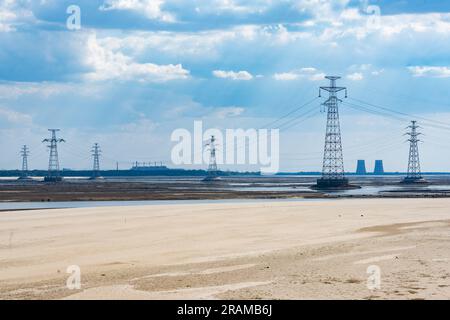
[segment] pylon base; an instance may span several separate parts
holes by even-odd
[[[89,180],[104,180],[104,177],[98,176],[92,176],[94,177],[90,177]]]
[[[61,177],[50,177],[48,176],[44,178],[44,182],[59,182],[63,181],[63,178]]]
[[[221,178],[217,176],[208,176],[206,177],[201,181],[206,182],[214,182],[221,181]]]
[[[337,179],[326,179],[322,178],[317,180],[317,184],[313,186],[312,185],[312,189],[321,190],[339,190],[354,189],[358,189],[361,187],[354,185],[350,184],[348,179],[347,178]]]
[[[32,178],[28,177],[20,177],[16,180],[22,182],[29,182],[34,181]]]
[[[423,178],[421,177],[414,178],[412,177],[406,177],[399,183],[404,184],[410,184],[408,185],[417,184],[421,184],[421,185],[425,184],[429,184],[429,182]]]

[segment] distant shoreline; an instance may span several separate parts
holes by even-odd
[[[122,177],[126,178],[133,177],[202,177],[206,176],[207,171],[203,170],[196,170],[174,169],[166,168],[168,169],[140,170],[134,170],[130,169],[124,170],[103,170],[99,171],[99,175],[105,177],[111,177],[118,178]],[[92,170],[61,170],[59,174],[63,177],[92,177]],[[231,176],[260,176],[261,172],[244,172],[224,171],[220,171],[219,175],[224,177]],[[21,170],[0,170],[0,177],[8,178],[9,177],[13,178],[21,176]],[[43,177],[47,175],[48,171],[46,170],[31,170],[27,173],[32,177]]]
[[[168,170],[156,170],[152,171],[138,170],[104,170],[99,172],[100,177],[115,179],[126,178],[144,178],[148,177],[155,178],[201,178],[206,176],[207,172],[202,170],[166,169]],[[222,171],[217,174],[222,177],[297,177],[301,176],[310,177],[319,177],[323,174],[320,172],[282,172],[272,175],[264,175],[259,172],[242,172]],[[64,170],[60,172],[60,176],[67,178],[88,178],[92,176],[92,170]],[[344,175],[351,177],[399,177],[408,175],[404,172],[386,172],[382,174],[367,173],[363,175],[352,172],[348,172]],[[21,176],[21,170],[0,170],[0,178],[14,180]],[[49,173],[45,170],[33,170],[29,172],[29,176],[33,178],[43,178]],[[450,172],[422,172],[423,176],[450,176]]]

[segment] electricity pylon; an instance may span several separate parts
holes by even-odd
[[[337,94],[342,91],[345,91],[345,97],[347,97],[347,87],[336,87],[336,81],[341,77],[331,76],[327,76],[326,79],[330,80],[330,86],[326,87],[320,87],[319,96],[320,98],[322,90],[329,92],[329,97],[323,104],[327,111],[327,121],[325,141],[323,163],[322,177],[317,182],[317,188],[321,188],[325,189],[330,188],[336,188],[349,187],[348,179],[345,176],[340,126],[338,104],[343,101],[339,99]]]
[[[48,174],[43,181],[50,182],[55,182],[62,181],[62,177],[60,176],[60,172],[58,155],[57,144],[65,141],[66,140],[56,138],[56,132],[61,131],[58,129],[48,129],[52,134],[51,139],[45,139],[41,142],[45,142],[49,143],[48,148],[50,149],[49,162],[48,170]]]
[[[207,182],[220,180],[220,178],[218,175],[218,171],[216,155],[216,149],[215,140],[216,142],[215,136],[211,136],[211,141],[206,145],[209,146],[210,154],[209,164],[208,166],[207,175],[203,181],[209,181]]]
[[[411,121],[411,125],[406,128],[411,130],[405,135],[409,135],[409,139],[406,141],[410,142],[409,158],[408,163],[407,177],[403,181],[403,183],[422,183],[427,182],[423,178],[421,172],[418,143],[421,141],[418,137],[422,134],[416,130],[420,128],[417,124],[417,121]]]
[[[91,179],[96,179],[100,178],[100,158],[101,150],[99,145],[97,144],[99,143],[95,143],[91,151],[93,158],[93,169]]]
[[[28,147],[25,145],[24,145],[21,150],[20,154],[22,157],[22,167],[21,174],[19,178],[19,180],[31,180],[31,178],[29,176],[28,161],[28,157],[30,154]]]

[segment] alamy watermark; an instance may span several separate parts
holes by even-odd
[[[69,290],[77,290],[81,289],[81,268],[77,265],[70,265],[72,266],[67,267],[66,273],[70,274],[66,282],[66,285]]]
[[[381,269],[379,266],[375,265],[370,265],[367,269],[367,271],[366,271],[369,276],[367,280],[367,288],[372,291],[381,289]]]
[[[373,4],[369,4],[369,0],[364,0],[362,1],[363,5],[362,5],[364,13],[368,15],[368,19],[366,23],[366,27],[369,29],[379,29],[381,26],[381,10],[380,6]]]
[[[269,174],[276,174],[279,170],[279,142],[279,129],[227,129],[223,131],[213,128],[204,130],[202,121],[195,121],[193,132],[183,128],[176,129],[172,132],[171,141],[177,144],[172,148],[171,157],[173,164],[178,165],[205,165],[209,164],[210,158],[210,153],[205,145],[205,141],[208,141],[211,136],[214,136],[217,143],[217,149],[215,154],[218,165],[224,164],[229,165],[255,165],[259,166],[262,173]]]
[[[75,5],[71,5],[66,9],[66,13],[70,15],[69,16],[66,21],[66,25],[68,30],[80,30],[81,28],[81,9],[79,6]]]

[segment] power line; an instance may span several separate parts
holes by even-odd
[[[410,118],[414,118],[437,124],[437,125],[446,127],[450,130],[450,124],[440,121],[431,119],[416,115],[410,114],[403,112],[402,112],[389,108],[378,105],[372,103],[366,102],[362,100],[354,98],[348,98],[350,99],[367,105],[375,108],[387,111],[393,113],[397,114]]]
[[[343,104],[353,109],[361,111],[375,115],[384,117],[401,121],[405,121],[405,118],[402,118],[398,116],[379,111],[370,109],[370,108],[359,105],[352,103],[344,101]]]
[[[260,129],[272,127],[275,124],[281,120],[286,118],[298,111],[309,105],[318,99],[318,97],[314,97],[316,98],[312,99],[298,107],[283,115],[279,118],[259,128],[262,128]],[[287,124],[285,123],[280,126]],[[291,120],[287,121],[290,122]]]
[[[370,109],[370,107],[364,106],[359,105],[354,103],[344,102],[344,104],[356,110],[362,111],[376,115],[384,117],[401,121],[409,121],[410,118],[418,118],[427,119],[419,116],[411,115],[405,113],[392,111],[392,113],[388,113],[384,111]],[[442,130],[450,130],[450,127],[438,124],[432,123],[426,123],[422,126]],[[439,121],[429,120],[429,119],[424,121],[430,121],[437,122]]]
[[[280,128],[280,130],[286,131],[300,124],[301,123],[305,122],[305,121],[310,119],[316,115],[321,113],[320,112],[320,111],[316,109],[316,107],[313,108],[302,115],[302,117],[305,116],[307,117],[303,119],[302,120],[301,117],[296,118],[295,120],[297,120],[301,119],[300,121],[297,121],[286,127]]]

